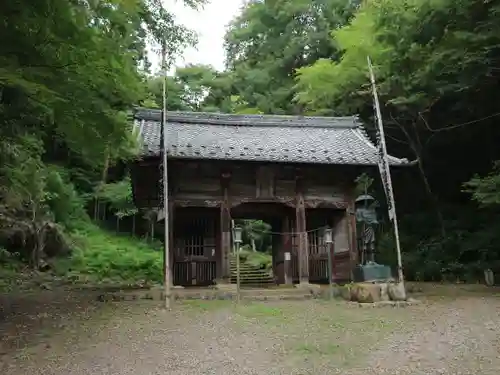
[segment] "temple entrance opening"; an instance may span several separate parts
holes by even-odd
[[[234,225],[240,226],[243,230],[242,237],[243,241],[240,252],[241,268],[240,273],[242,287],[262,287],[285,283],[285,277],[283,268],[285,239],[288,232],[292,234],[286,225],[286,220],[296,212],[291,207],[278,203],[253,203],[243,203],[231,209],[231,215]],[[235,255],[233,252],[231,262],[231,283],[236,282]]]
[[[230,208],[230,226],[236,225],[242,227],[243,231],[240,253],[241,266],[240,273],[242,287],[259,287],[304,282],[299,276],[306,274],[308,283],[327,283],[330,270],[335,282],[341,283],[351,279],[350,270],[352,266],[349,239],[350,228],[346,211],[341,209],[323,208],[305,208],[305,230],[301,232],[296,224],[296,209],[280,203],[247,202]],[[176,207],[171,213],[172,230],[171,235],[173,281],[174,285],[190,286],[206,286],[215,284],[226,275],[226,282],[236,283],[236,260],[234,243],[230,239],[228,252],[223,251],[223,231],[221,225],[221,210],[216,207]],[[325,226],[333,229],[333,242],[330,246],[325,242],[324,233]],[[300,241],[304,241],[307,249],[307,257],[301,256]],[[332,264],[329,271],[328,259]]]

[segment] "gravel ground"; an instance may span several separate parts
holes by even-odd
[[[249,303],[237,307],[226,301],[177,303],[173,312],[166,312],[146,303],[113,304],[107,303],[82,307],[71,317],[63,314],[46,326],[45,334],[36,336],[26,334],[26,338],[16,342],[29,343],[24,349],[16,349],[13,341],[4,340],[4,354],[0,359],[0,373],[7,375],[22,375],[151,374],[229,374],[233,375],[256,374],[345,374],[349,375],[380,374],[453,374],[482,375],[497,374],[500,367],[500,297],[469,296],[461,298],[431,300],[421,305],[404,308],[358,308],[340,302],[312,301]],[[0,323],[0,332],[4,339],[5,332],[25,334],[12,328],[12,323]]]

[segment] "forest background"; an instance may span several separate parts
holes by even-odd
[[[370,56],[375,68],[389,151],[393,155],[418,161],[415,167],[394,174],[405,273],[408,279],[430,280],[457,279],[477,281],[486,267],[500,272],[500,148],[498,144],[500,133],[500,2],[491,0],[249,0],[229,26],[225,38],[226,70],[220,72],[202,64],[178,68],[168,79],[168,110],[244,113],[323,115],[344,115],[359,114],[371,136],[374,132],[373,106],[365,57]],[[152,74],[147,49],[165,39],[170,63],[197,39],[191,31],[175,23],[173,15],[156,0],[21,0],[1,3],[0,46],[0,266],[3,275],[18,277],[28,264],[31,269],[50,268],[52,276],[81,280],[132,280],[161,281],[161,235],[152,212],[138,211],[133,204],[126,164],[138,153],[128,116],[133,106],[161,107],[161,77]],[[379,229],[378,261],[395,265],[394,240],[382,206],[383,222]],[[258,251],[267,251],[265,222],[246,222],[246,243]],[[377,179],[368,192],[385,201]],[[204,0],[184,0],[188,6],[203,7]],[[10,278],[2,278],[5,287],[13,286]]]

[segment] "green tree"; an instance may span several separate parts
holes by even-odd
[[[271,245],[271,226],[267,223],[261,220],[238,220],[236,225],[240,225],[243,229],[242,238],[244,244],[249,246],[255,253],[257,251],[264,252],[267,250],[267,246]]]
[[[230,25],[225,41],[227,56],[227,65],[231,72],[230,76],[232,81],[231,95],[238,95],[251,108],[255,108],[264,113],[300,113],[302,107],[291,101],[294,95],[294,77],[296,69],[312,64],[319,58],[338,59],[341,53],[330,38],[330,31],[343,25],[349,20],[357,6],[358,1],[342,0],[323,0],[319,1],[303,0],[284,0],[264,1],[253,0],[246,3],[241,14]]]
[[[481,2],[470,0],[453,1],[449,0],[371,0],[365,2],[349,25],[333,32],[333,38],[344,52],[340,61],[318,60],[314,65],[298,69],[296,100],[314,112],[336,107],[336,113],[343,114],[357,112],[369,118],[372,112],[372,103],[366,58],[370,56],[374,62],[378,90],[383,108],[383,113],[388,135],[393,142],[403,146],[398,148],[405,154],[416,161],[421,179],[439,220],[444,235],[444,221],[438,202],[437,186],[433,186],[429,179],[429,170],[436,154],[443,149],[461,151],[454,147],[458,142],[465,144],[462,128],[490,119],[491,114],[498,113],[497,106],[491,96],[493,85],[498,84],[499,55],[499,26],[496,20],[500,11],[500,6],[492,1]],[[471,169],[463,169],[463,173],[456,173],[453,178],[440,185],[459,191],[461,185],[469,176]],[[481,136],[477,127],[468,131],[469,140]],[[472,101],[479,105],[471,106]]]
[[[205,99],[211,91],[216,77],[216,73],[210,66],[200,65],[187,65],[189,66],[176,68],[175,75],[167,77],[167,109],[177,111],[205,111]],[[163,77],[157,76],[150,79],[148,83],[149,92],[154,103],[154,108],[161,108],[163,95]]]
[[[0,225],[3,229],[0,242],[22,226],[31,239],[26,242],[34,244],[32,260],[35,266],[43,251],[46,228],[52,228],[54,220],[67,226],[77,214],[84,218],[84,204],[95,185],[106,181],[109,167],[133,156],[137,150],[127,112],[147,96],[145,76],[148,66],[146,45],[151,42],[154,46],[165,39],[173,60],[180,48],[195,41],[192,33],[174,22],[173,17],[157,0],[42,0],[34,2],[19,1],[0,4],[0,156]],[[190,5],[197,6],[204,1],[189,0]],[[10,232],[4,228],[14,223]]]
[[[500,161],[496,161],[494,164],[493,171],[486,176],[482,177],[476,175],[476,176],[464,184],[464,191],[472,194],[472,198],[480,204],[486,206],[494,206],[500,204]]]

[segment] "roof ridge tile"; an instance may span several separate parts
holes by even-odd
[[[339,128],[354,128],[358,127],[357,116],[326,117],[283,115],[277,115],[237,114],[220,113],[210,112],[199,112],[167,111],[167,122],[202,125],[227,126],[281,127],[321,127],[328,128],[332,127]],[[137,120],[153,121],[157,122],[161,121],[162,110],[137,107],[134,111],[133,117]]]
[[[208,123],[200,120],[209,114],[203,113],[169,112],[167,132],[168,155],[173,158],[252,161],[269,162],[364,165],[376,165],[378,160],[377,148],[370,140],[362,124],[356,116],[337,118],[327,118],[326,122],[342,118],[349,126],[335,125],[324,125],[325,118],[318,118],[290,116],[254,115],[236,115],[210,114]],[[161,111],[138,108],[134,116],[134,127],[140,140],[145,146],[142,156],[158,156],[160,151]],[[390,156],[390,165],[401,165],[408,164],[407,160]],[[256,119],[274,120],[266,122],[256,122]],[[211,126],[210,121],[217,121],[216,126]],[[316,126],[304,125],[316,121]],[[221,123],[221,118],[232,124]]]

